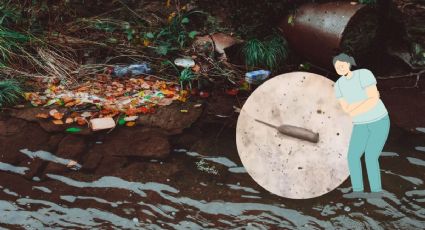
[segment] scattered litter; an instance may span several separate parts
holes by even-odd
[[[201,98],[205,98],[209,97],[209,93],[205,91],[201,91],[199,94],[199,95]]]
[[[136,122],[132,121],[128,122],[126,124],[127,127],[131,127],[135,126]]]
[[[197,108],[198,108],[202,106],[202,104],[196,104],[192,107]]]
[[[184,109],[183,110],[179,110],[181,111],[179,112],[186,113],[189,111]]]
[[[117,66],[112,69],[112,71],[111,71],[113,75],[118,77],[131,76],[136,76],[144,74],[148,74],[151,73],[151,70],[150,66],[146,63],[137,63],[139,64],[134,64],[127,66]]]
[[[231,88],[233,89],[228,89],[226,90],[226,94],[233,96],[236,96],[238,94],[239,90],[235,88]]]
[[[177,58],[176,60],[175,58],[174,64],[177,66],[185,68],[190,68],[195,66],[195,63],[193,59],[189,58]]]
[[[239,108],[235,106],[233,106],[234,110],[234,112],[239,113],[241,112],[241,108]]]
[[[73,133],[77,133],[81,131],[81,129],[76,127],[71,127],[67,129],[66,128],[66,132]]]
[[[78,163],[76,161],[72,160],[70,160],[68,164],[66,166],[69,168],[75,167]]]
[[[126,122],[124,118],[120,118],[118,121],[118,125],[122,125],[120,126],[125,125]]]
[[[92,115],[92,113],[87,111],[85,113],[84,111],[81,115],[81,117],[85,118],[93,116]]]
[[[124,120],[128,122],[129,121],[133,121],[137,120],[138,116],[128,116],[130,117],[125,117]]]
[[[72,118],[66,118],[65,122],[66,124],[70,124],[74,122],[74,119]]]
[[[196,65],[192,67],[192,71],[196,73],[199,73],[201,70],[201,66],[197,64]]]
[[[222,115],[218,114],[215,116],[222,118],[227,118],[231,116],[226,115]]]
[[[112,117],[106,117],[104,118],[97,118],[90,120],[90,123],[93,131],[96,131],[101,130],[114,128],[116,124]]]
[[[49,118],[49,114],[41,113],[40,113],[36,115],[36,118],[40,118],[45,119]]]
[[[87,122],[85,119],[81,117],[79,117],[75,118],[75,119],[78,125],[82,126],[88,123]]]
[[[58,113],[58,110],[54,109],[53,109],[49,111],[50,116],[52,116],[53,118],[54,114]]]
[[[250,84],[258,84],[262,81],[263,81],[268,78],[271,73],[270,71],[266,70],[259,70],[255,71],[249,72],[245,74],[245,80]]]
[[[54,109],[49,112],[50,116],[57,120],[61,120],[63,118],[64,114],[59,112],[55,109]]]
[[[53,123],[56,125],[63,125],[64,124],[62,120],[52,120],[52,124]]]
[[[114,80],[107,75],[98,74],[96,79],[84,83],[77,88],[70,90],[65,89],[63,85],[49,85],[44,92],[28,92],[24,94],[26,100],[30,101],[33,106],[44,106],[53,103],[52,106],[61,106],[67,108],[67,111],[58,111],[58,109],[52,109],[47,113],[40,113],[35,116],[40,119],[47,119],[51,117],[53,123],[60,125],[64,123],[71,124],[75,122],[81,126],[86,125],[90,119],[108,117],[115,117],[124,114],[128,117],[132,117],[143,114],[155,113],[157,106],[164,106],[172,104],[176,100],[184,102],[189,95],[187,91],[180,88],[178,84],[171,82],[139,78],[135,78]],[[124,125],[126,120],[120,121],[119,124]]]

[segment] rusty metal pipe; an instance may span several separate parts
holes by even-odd
[[[342,51],[341,46],[347,28],[351,23],[355,23],[356,19],[361,20],[362,15],[373,14],[373,9],[363,4],[357,4],[353,5],[348,2],[339,1],[319,4],[315,3],[305,4],[298,8],[295,14],[289,15],[281,22],[280,27],[291,48],[309,61],[323,67],[332,68],[332,57]],[[293,19],[289,20],[290,16]]]

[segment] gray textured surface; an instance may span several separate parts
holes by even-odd
[[[346,156],[352,128],[351,118],[343,112],[334,94],[333,86],[334,82],[322,76],[305,72],[293,72],[277,76],[267,81],[253,92],[244,105],[238,119],[237,128],[237,146],[240,158],[249,175],[261,186],[272,193],[284,197],[296,199],[302,199],[320,196],[338,187],[349,175]],[[255,118],[277,125],[287,124],[306,128],[319,133],[319,143],[313,143],[286,136],[269,127],[254,121]]]

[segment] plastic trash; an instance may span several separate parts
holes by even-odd
[[[71,127],[67,129],[66,128],[66,132],[71,133],[77,133],[81,131],[81,129],[80,128],[72,127]]]
[[[178,66],[185,68],[188,68],[196,66],[195,65],[195,63],[193,59],[189,58],[178,58],[176,59],[175,59],[174,63],[177,67]]]
[[[106,117],[104,118],[97,118],[90,120],[91,126],[93,131],[101,130],[106,129],[110,129],[115,127],[115,121],[110,117]]]
[[[130,76],[135,76],[143,74],[147,74],[151,73],[151,69],[149,65],[146,63],[136,63],[138,64],[134,64],[127,66],[117,66],[113,68],[112,73],[113,75],[117,77]]]
[[[245,74],[245,80],[250,84],[258,84],[262,81],[263,81],[268,78],[271,73],[271,71],[265,70],[259,70],[255,71],[249,72]]]

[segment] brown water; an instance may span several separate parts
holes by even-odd
[[[418,128],[415,134],[397,133],[392,132],[389,140],[380,159],[384,192],[381,198],[365,198],[347,199],[342,196],[352,190],[348,179],[339,188],[321,197],[305,200],[292,200],[279,197],[268,192],[257,185],[245,171],[238,158],[233,141],[234,134],[233,130],[224,130],[223,140],[220,148],[229,150],[220,154],[213,151],[201,154],[180,149],[176,149],[170,158],[164,161],[135,161],[116,173],[101,176],[85,173],[78,167],[63,175],[47,174],[29,179],[24,176],[29,169],[24,164],[14,165],[0,162],[0,227],[8,229],[104,228],[113,229],[423,229],[425,225],[425,128]],[[66,165],[69,160],[60,158],[41,149],[33,150],[22,149],[18,154],[26,155],[29,166],[35,158]]]

